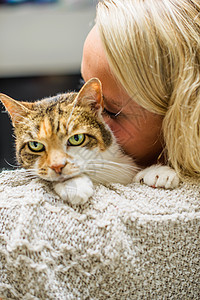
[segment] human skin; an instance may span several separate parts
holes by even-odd
[[[87,37],[84,44],[81,70],[84,81],[87,81],[95,76],[101,80],[104,99],[104,104],[105,108],[104,119],[111,129],[125,153],[133,157],[138,164],[142,166],[147,166],[157,162],[158,157],[162,151],[162,121],[163,117],[154,113],[148,111],[135,102],[130,97],[114,75],[108,63],[107,57],[101,41],[97,26],[95,25],[90,32]]]

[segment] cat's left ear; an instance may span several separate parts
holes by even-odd
[[[92,107],[92,108],[100,113],[103,110],[104,106],[103,102],[102,85],[99,79],[97,78],[92,78],[84,84],[84,85],[79,92],[77,98],[78,96],[77,102],[84,106],[84,105],[88,105]]]
[[[0,99],[3,104],[8,112],[12,120],[13,126],[15,126],[17,122],[18,123],[23,120],[23,119],[31,109],[33,105],[32,103],[24,102],[22,102],[15,100],[8,96],[4,94],[0,93]]]

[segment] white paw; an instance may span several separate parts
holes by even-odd
[[[160,187],[167,189],[172,189],[178,187],[179,183],[179,179],[175,171],[171,168],[167,166],[155,165],[152,166],[147,168],[139,172],[135,177],[134,181],[140,183],[144,183],[147,185],[155,188]]]
[[[87,176],[83,175],[78,177],[70,179],[64,182],[60,183],[54,183],[54,189],[57,194],[65,201],[67,201],[75,205],[82,204],[86,203],[89,198],[93,195],[93,183]]]

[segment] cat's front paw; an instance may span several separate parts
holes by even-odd
[[[154,165],[152,166],[147,168],[139,172],[135,177],[134,182],[143,183],[154,188],[155,188],[159,187],[167,189],[173,189],[179,186],[179,179],[174,169],[171,168],[167,166],[158,165]]]
[[[74,205],[77,205],[86,203],[89,198],[93,195],[93,183],[87,176],[83,175],[78,177],[70,179],[64,182],[60,183],[54,183],[54,189],[57,194],[65,201],[67,201]]]

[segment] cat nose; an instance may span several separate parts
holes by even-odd
[[[62,169],[64,168],[66,164],[59,164],[55,165],[52,165],[49,167],[57,173],[57,174],[61,174],[62,173]]]

